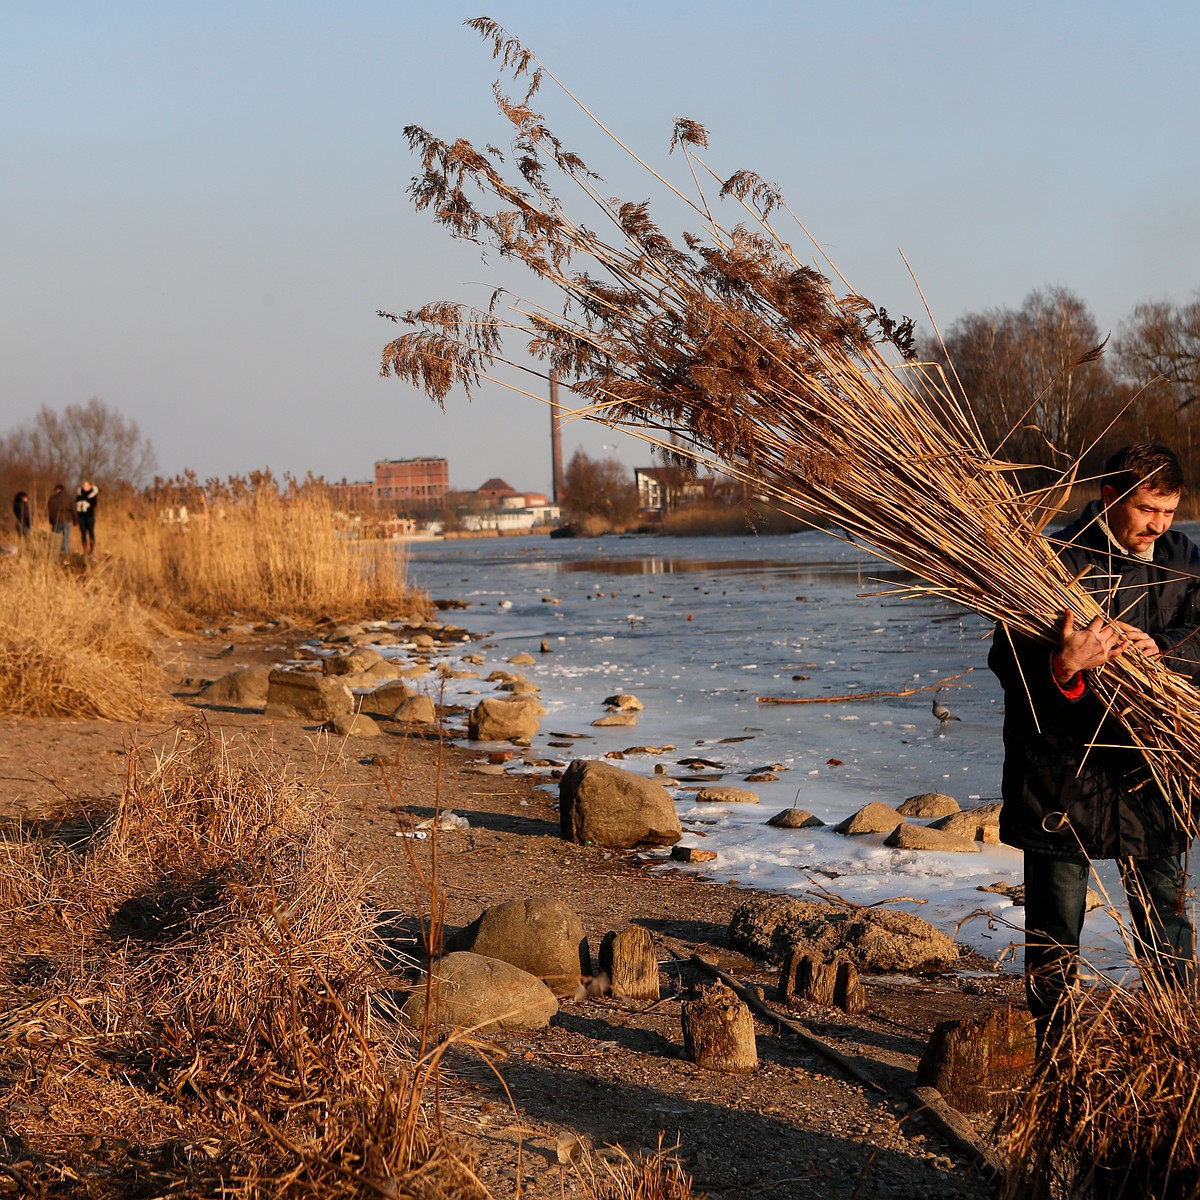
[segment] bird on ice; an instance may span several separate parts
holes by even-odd
[[[960,719],[949,711],[939,699],[935,696],[932,702],[932,713],[942,726],[947,725],[949,721]]]

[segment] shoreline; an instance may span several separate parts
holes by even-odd
[[[866,979],[870,1009],[859,1017],[804,1005],[793,1014],[884,1081],[888,1094],[878,1096],[764,1024],[759,1026],[760,1069],[749,1076],[730,1076],[697,1068],[680,1057],[680,1007],[706,980],[679,955],[697,951],[738,978],[773,992],[774,966],[748,958],[728,943],[728,916],[754,891],[669,868],[651,873],[637,855],[563,842],[552,797],[527,776],[486,772],[488,753],[386,723],[381,737],[341,739],[319,733],[311,722],[268,720],[259,713],[196,708],[197,683],[234,669],[292,656],[306,635],[273,631],[247,637],[233,633],[232,651],[202,638],[174,639],[172,671],[182,716],[199,713],[215,737],[250,739],[285,768],[336,790],[343,847],[372,876],[371,897],[404,936],[416,936],[424,900],[408,854],[428,866],[435,843],[448,925],[461,927],[491,903],[554,894],[578,912],[594,953],[605,933],[635,923],[651,931],[658,951],[664,998],[652,1005],[602,998],[564,1005],[548,1029],[484,1037],[517,1107],[512,1110],[496,1078],[471,1055],[449,1054],[442,1098],[447,1128],[478,1156],[477,1171],[497,1200],[516,1196],[519,1164],[522,1196],[586,1196],[580,1175],[563,1169],[560,1152],[565,1137],[602,1151],[604,1144],[653,1147],[658,1131],[681,1144],[684,1163],[714,1200],[732,1200],[747,1189],[784,1200],[825,1200],[867,1185],[879,1198],[921,1196],[984,1200],[991,1188],[917,1120],[899,1120],[920,1054],[937,1020],[978,1014],[1016,999],[1018,983],[1010,978]],[[149,730],[100,722],[36,720],[0,726],[0,755],[21,767],[0,783],[0,812],[30,822],[69,795],[104,804],[120,796],[131,741],[170,735],[170,721]],[[427,818],[440,808],[464,816],[469,825],[421,843],[397,836],[405,822]]]

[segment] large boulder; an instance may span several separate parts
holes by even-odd
[[[852,836],[871,833],[889,833],[903,822],[903,818],[891,807],[880,802],[871,802],[861,808],[834,827],[834,832]]]
[[[266,665],[241,668],[205,686],[198,694],[197,698],[201,704],[236,708],[261,709],[266,705],[269,688],[269,679],[273,668]]]
[[[780,962],[791,945],[818,958],[844,958],[862,973],[943,969],[958,958],[954,940],[914,914],[886,909],[850,909],[819,902],[805,902],[786,897],[760,897],[743,904],[734,912],[728,929],[734,945],[757,957]]]
[[[941,818],[960,811],[960,806],[953,797],[940,793],[930,792],[909,797],[897,808],[897,812],[903,817],[924,818]]]
[[[519,697],[512,699],[490,698],[482,699],[469,716],[468,727],[468,738],[473,741],[511,741],[528,740],[536,734],[540,725],[540,717],[545,711],[534,697]]]
[[[487,909],[469,925],[445,938],[444,947],[447,952],[468,951],[509,963],[539,978],[557,995],[569,995],[579,986],[581,975],[591,975],[591,963],[580,918],[562,902],[546,897],[506,902]]]
[[[268,692],[264,713],[267,718],[294,718],[324,722],[354,711],[355,701],[353,694],[340,680],[312,673],[277,669],[270,672]]]
[[[979,853],[979,846],[973,838],[960,836],[943,830],[903,823],[885,838],[884,844],[890,847],[906,850],[928,851],[945,851],[965,853]]]
[[[361,698],[360,711],[370,716],[391,718],[400,706],[417,694],[401,680],[397,679],[376,688]]]
[[[568,766],[560,781],[560,831],[563,838],[572,842],[620,848],[674,845],[682,835],[681,825],[671,796],[661,784],[603,761],[576,759]]]
[[[930,827],[954,835],[971,838],[976,841],[988,844],[1000,844],[999,823],[1001,803],[992,803],[961,811],[932,822]]]
[[[537,977],[505,961],[467,952],[455,952],[442,957],[432,968],[436,983],[432,990],[433,1010],[428,1016],[434,1025],[500,1029],[532,1029],[545,1027],[558,1010],[558,1003],[550,989]],[[414,1025],[420,1025],[426,1016],[426,996],[423,988],[413,993],[403,1007],[403,1014]]]

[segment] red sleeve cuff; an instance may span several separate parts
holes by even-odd
[[[1051,673],[1056,685],[1065,698],[1072,700],[1076,700],[1082,697],[1086,690],[1086,681],[1083,672],[1077,672],[1073,678],[1066,683],[1060,682],[1055,674],[1052,656],[1051,665]]]

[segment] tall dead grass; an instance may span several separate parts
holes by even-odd
[[[284,615],[298,619],[376,617],[422,612],[424,600],[407,585],[407,554],[402,542],[360,539],[321,484],[312,482],[279,488],[269,476],[208,488],[205,505],[190,505],[186,522],[165,519],[178,516],[179,507],[149,501],[114,519],[103,535],[123,587],[145,604],[172,614],[224,617],[232,613],[270,617]]]
[[[48,540],[31,538],[22,543],[20,554],[0,559],[0,716],[63,716],[132,721],[146,713],[163,711],[168,703],[150,648],[154,625],[150,614],[122,594],[110,572],[102,569],[85,573],[73,567]]]
[[[164,753],[134,755],[125,797],[88,842],[73,847],[19,836],[0,842],[0,1068],[6,1090],[5,1173],[23,1195],[58,1195],[65,1179],[98,1200],[169,1195],[191,1197],[476,1197],[484,1194],[470,1170],[430,1123],[421,1102],[437,1057],[418,1060],[396,1024],[362,875],[351,870],[335,843],[329,798],[321,787],[302,785],[278,764],[251,755],[239,762],[198,721],[182,726]]]
[[[1003,1129],[1006,1156],[1012,1164],[1000,1200],[1037,1200],[1056,1196],[1109,1200],[1117,1197],[1192,1200],[1200,1196],[1200,1079],[1195,1066],[1200,1054],[1200,1010],[1196,998],[1146,972],[1142,989],[1086,993],[1077,1017]]]

